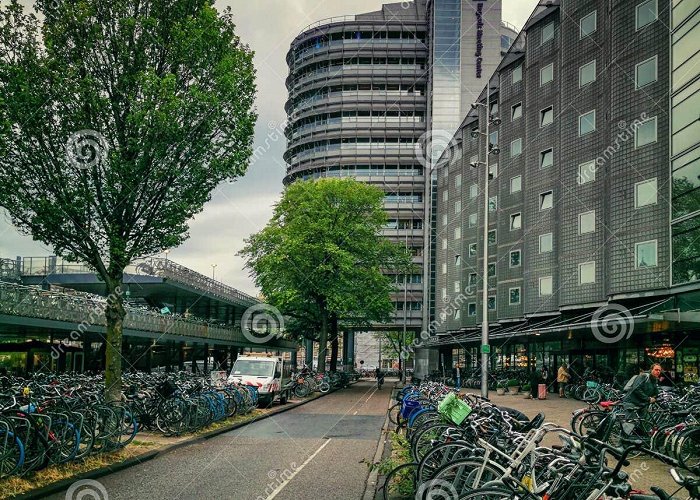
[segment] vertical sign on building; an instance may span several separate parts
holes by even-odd
[[[476,60],[476,77],[481,79],[482,69],[482,60],[483,38],[483,29],[484,25],[483,16],[483,3],[478,1],[475,13],[476,19],[476,50],[475,54]]]

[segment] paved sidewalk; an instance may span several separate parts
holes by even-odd
[[[514,408],[524,413],[531,418],[541,411],[545,414],[545,422],[553,422],[570,430],[570,421],[573,411],[588,405],[575,399],[559,398],[558,394],[548,394],[548,400],[537,400],[525,399],[526,394],[500,396],[495,392],[489,392],[489,398],[494,404]],[[624,469],[635,480],[632,484],[634,488],[648,491],[651,485],[663,487],[668,493],[676,492],[678,486],[672,479],[668,471],[670,467],[653,458],[640,457],[635,459],[630,459],[630,465]],[[548,445],[561,443],[556,436],[545,438],[544,444]],[[479,390],[467,389],[461,392],[480,394]],[[687,494],[684,489],[678,495],[685,498],[683,494]]]

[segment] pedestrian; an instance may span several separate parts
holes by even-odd
[[[567,369],[567,365],[563,362],[560,367],[557,374],[557,380],[559,392],[559,397],[562,398],[566,397],[564,393],[565,387],[568,382],[570,378],[570,375]]]
[[[456,363],[454,368],[453,371],[453,376],[455,383],[454,387],[458,392],[461,388],[461,368],[459,364],[460,363]]]
[[[539,383],[545,384],[548,388],[549,390],[549,373],[548,369],[546,365],[543,365],[541,372],[541,382]]]
[[[375,379],[378,379],[380,375],[381,371],[380,367],[378,365],[377,368],[375,370]]]
[[[538,399],[538,386],[540,382],[541,376],[538,372],[535,366],[533,366],[530,373],[529,377],[530,385],[530,394],[525,399]]]

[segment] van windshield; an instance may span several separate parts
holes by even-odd
[[[238,359],[234,364],[232,372],[233,375],[261,376],[272,377],[274,374],[275,360],[252,360]]]

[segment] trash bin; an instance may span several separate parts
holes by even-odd
[[[547,385],[545,384],[539,384],[538,387],[538,399],[543,400],[547,398]]]

